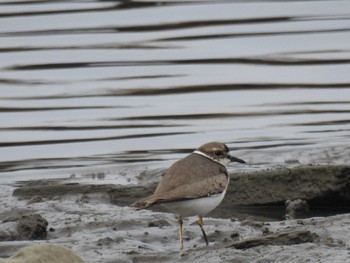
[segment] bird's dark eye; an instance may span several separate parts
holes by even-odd
[[[215,156],[220,157],[224,154],[223,153],[222,151],[215,151],[214,154]]]

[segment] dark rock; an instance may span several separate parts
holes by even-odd
[[[313,234],[309,231],[305,230],[291,230],[289,231],[285,231],[256,237],[240,241],[236,241],[231,243],[225,247],[232,247],[238,249],[246,249],[258,246],[275,245],[291,245],[304,243],[313,242],[317,234]]]
[[[286,219],[295,219],[308,213],[309,211],[309,206],[307,202],[303,200],[299,199],[291,201],[292,200],[287,200],[285,204],[286,204]]]
[[[21,238],[21,239],[26,240],[26,239],[30,240],[35,239],[42,239],[46,237],[47,233],[47,228],[48,224],[47,220],[41,217],[40,215],[36,214],[31,214],[27,215],[24,215],[20,217],[17,225],[17,230]]]

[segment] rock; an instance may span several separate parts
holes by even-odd
[[[17,230],[22,240],[42,239],[46,237],[48,224],[47,220],[43,218],[38,214],[30,214],[28,215],[24,215],[19,218],[17,226]]]
[[[34,245],[25,247],[21,249],[13,256],[0,262],[3,263],[49,263],[47,262],[54,263],[84,263],[84,261],[77,255],[67,248],[51,244],[41,244],[39,245]]]
[[[286,219],[295,219],[299,217],[308,213],[309,211],[309,206],[307,202],[303,200],[299,199],[291,201],[292,200],[287,200],[285,204],[286,204]]]
[[[225,247],[233,247],[237,249],[246,249],[258,246],[275,245],[291,245],[304,243],[313,242],[316,236],[309,231],[305,230],[292,230],[288,231],[284,231],[265,235],[240,241],[233,242]]]

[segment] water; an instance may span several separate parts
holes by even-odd
[[[347,162],[350,158],[348,143],[350,126],[350,1],[95,1],[0,1],[0,181],[5,182],[25,179],[67,177],[74,173],[106,173],[111,179],[124,183],[123,179],[129,170],[138,171],[148,168],[165,167],[203,143],[215,140],[226,142],[236,156],[248,160],[250,166],[239,166],[238,169],[258,169],[288,162]]]

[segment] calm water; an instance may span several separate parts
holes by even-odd
[[[349,148],[350,112],[350,1],[124,1],[0,1],[0,181],[47,177],[66,177],[74,173],[105,173],[113,179],[120,179],[131,170],[166,166],[203,143],[215,140],[226,142],[236,155],[247,160],[252,164],[238,169],[249,169],[288,162],[347,162],[350,158]]]

